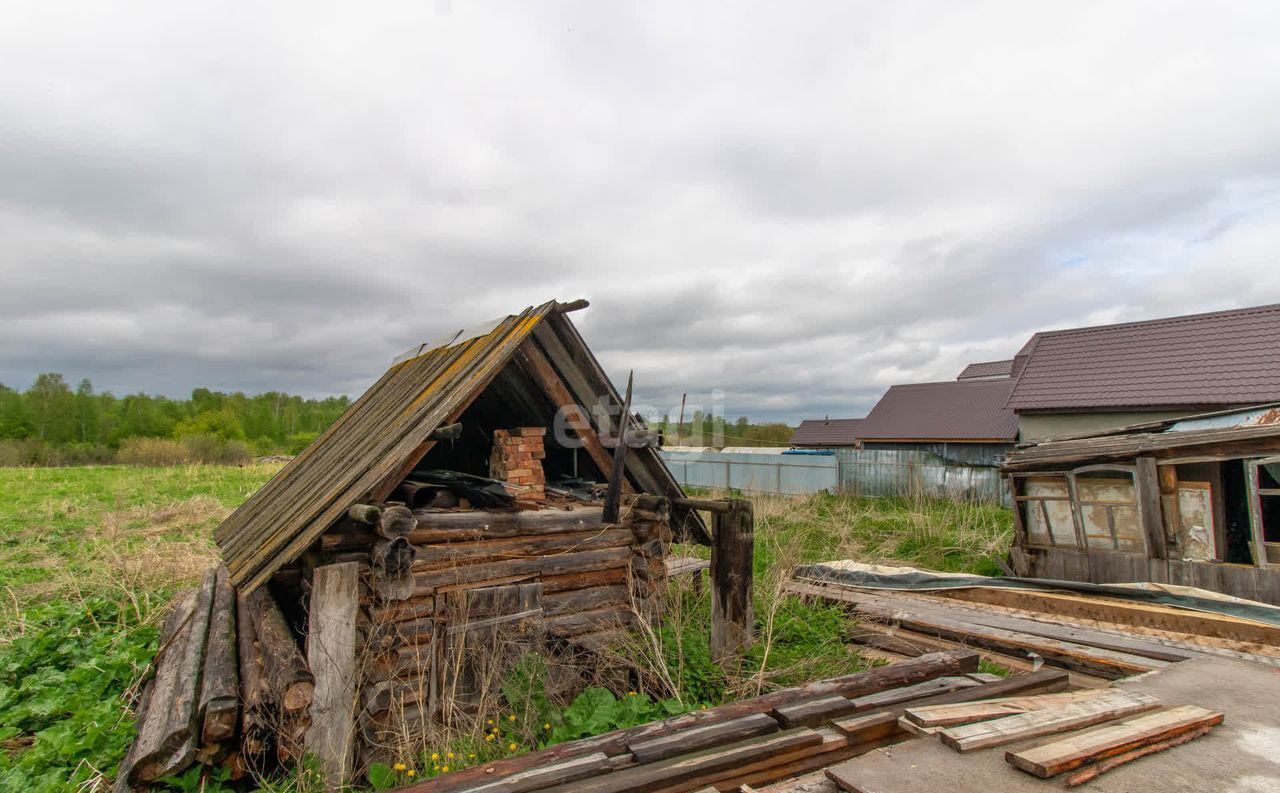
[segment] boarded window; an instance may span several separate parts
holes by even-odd
[[[1207,561],[1217,558],[1215,532],[1212,485],[1208,482],[1183,481],[1177,482],[1177,512],[1182,538],[1183,559],[1194,561]]]
[[[1040,476],[1023,478],[1022,494],[1019,498],[1030,545],[1041,546],[1061,546],[1076,547],[1077,543],[1066,477],[1062,476]]]
[[[1087,546],[1091,548],[1117,550],[1143,554],[1146,549],[1137,503],[1136,490],[1132,473],[1120,470],[1082,471],[1075,476],[1077,501]]]

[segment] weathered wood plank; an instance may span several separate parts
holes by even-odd
[[[1145,756],[1169,749],[1196,739],[1206,734],[1212,729],[1212,725],[1205,725],[1194,729],[1182,732],[1164,740],[1141,746],[1085,767],[1068,777],[1065,782],[1066,788],[1075,787],[1086,783],[1120,766]]]
[[[790,728],[800,726],[814,726],[833,718],[843,716],[856,711],[858,706],[852,701],[842,696],[830,696],[783,706],[774,709],[771,714],[783,727]]]
[[[982,685],[971,678],[958,676],[944,676],[929,681],[925,681],[914,685],[860,697],[852,701],[854,712],[862,712],[886,707],[907,701],[937,694],[941,694]]]
[[[721,664],[733,662],[751,645],[754,620],[752,613],[752,584],[754,549],[753,515],[751,503],[744,499],[730,499],[728,511],[713,513],[714,528],[711,567],[712,599],[712,616],[710,643],[711,658]]]
[[[798,748],[822,743],[822,736],[808,728],[799,728],[701,751],[626,769],[591,779],[586,779],[546,789],[546,793],[644,793],[671,788],[702,776],[734,768],[750,761]]]
[[[1183,733],[1220,724],[1224,719],[1223,715],[1197,706],[1187,705],[1141,716],[1098,728],[1078,735],[1016,752],[1007,752],[1005,758],[1008,763],[1034,776],[1046,778],[1081,767],[1086,764],[1125,753],[1150,744],[1164,741]]]
[[[970,652],[957,651],[931,654],[892,665],[777,691],[705,710],[691,712],[663,720],[558,745],[520,757],[482,765],[421,782],[404,789],[403,793],[456,793],[495,775],[507,775],[563,759],[601,751],[612,755],[626,752],[628,743],[673,734],[689,729],[727,721],[754,713],[765,713],[781,705],[831,694],[854,697],[948,674],[961,674],[977,670],[978,654]]]
[[[225,565],[217,569],[210,615],[209,629],[201,687],[199,718],[202,725],[201,743],[205,745],[224,744],[234,736],[239,716],[240,690],[238,668],[235,592],[230,585]]]
[[[960,752],[967,752],[1084,727],[1159,707],[1159,700],[1139,692],[1115,691],[1109,694],[1092,699],[988,721],[948,728],[939,733],[943,743]]]
[[[470,788],[468,793],[526,793],[543,789],[551,786],[560,785],[615,770],[617,766],[613,759],[602,753],[595,753],[578,758],[574,758],[550,765],[531,769],[511,775],[491,783]]]
[[[640,763],[646,763],[719,745],[731,743],[750,737],[768,734],[779,731],[779,722],[766,714],[753,714],[737,719],[682,731],[672,735],[630,743],[627,747]]]
[[[359,566],[353,563],[320,566],[315,571],[311,595],[307,655],[315,685],[306,740],[307,749],[318,758],[328,790],[344,789],[351,782],[355,743],[355,695],[359,676],[357,666],[357,622],[359,594]]]
[[[915,707],[906,709],[904,717],[920,727],[946,727],[1003,717],[1095,698],[1108,693],[1110,689],[1086,689],[1079,691],[1031,696],[992,699],[959,704]]]

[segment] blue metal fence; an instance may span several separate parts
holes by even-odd
[[[949,464],[935,454],[911,450],[869,450],[837,449],[832,455],[772,454],[662,451],[661,456],[681,485],[714,489],[732,489],[752,493],[798,495],[827,491],[873,496],[912,495],[1009,504],[1009,496],[996,467]]]

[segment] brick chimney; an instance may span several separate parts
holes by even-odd
[[[512,486],[513,493],[517,501],[539,503],[545,501],[545,476],[541,461],[545,458],[544,441],[546,427],[524,427],[511,430],[495,430],[493,434],[493,445],[490,461],[490,477],[501,480]]]

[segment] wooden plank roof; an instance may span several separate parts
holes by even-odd
[[[349,508],[400,477],[429,449],[432,431],[457,419],[512,358],[522,343],[537,343],[555,363],[577,403],[588,407],[600,398],[619,406],[622,400],[555,300],[501,319],[469,339],[458,333],[436,347],[421,347],[400,358],[321,435],[224,521],[214,532],[234,585],[251,592],[281,567],[297,558]],[[628,455],[627,474],[636,488],[673,497],[684,494],[653,448],[640,448]],[[706,529],[697,514],[677,511],[672,517],[703,537]]]

